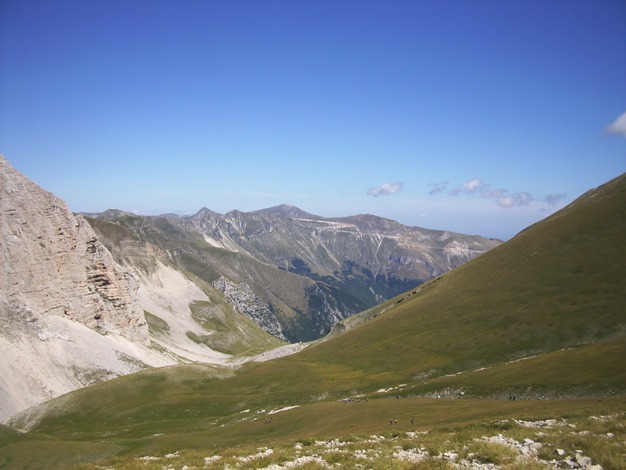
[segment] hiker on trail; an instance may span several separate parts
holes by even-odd
[[[414,425],[414,418],[411,418],[411,425]]]

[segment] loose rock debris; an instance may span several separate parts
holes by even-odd
[[[240,469],[253,468],[271,470],[291,469],[313,464],[318,468],[344,468],[367,469],[374,468],[382,462],[389,463],[395,460],[420,465],[438,460],[445,462],[450,468],[489,470],[500,470],[512,464],[521,468],[525,465],[538,464],[554,469],[606,470],[581,449],[554,447],[549,429],[554,428],[552,433],[573,435],[579,433],[574,425],[563,419],[550,419],[531,421],[519,419],[498,421],[499,425],[510,425],[516,437],[512,437],[505,431],[494,435],[477,437],[463,444],[452,444],[447,448],[435,444],[436,452],[429,442],[429,431],[413,431],[384,436],[375,434],[365,437],[357,437],[345,440],[338,439],[297,442],[289,450],[264,447],[258,448],[256,453],[242,456],[233,455],[204,457],[203,465],[188,467],[180,451],[160,457],[146,456],[137,458],[147,465],[158,459],[167,464],[158,468],[167,469],[174,468],[168,459],[177,459],[175,469],[208,468]],[[509,449],[496,460],[486,456],[480,449],[480,443],[488,443],[495,452],[501,446]],[[604,431],[593,436],[609,439],[615,439],[614,433]],[[590,419],[609,420],[614,417],[592,417]],[[522,437],[525,428],[533,437]],[[472,442],[476,443],[475,449]]]

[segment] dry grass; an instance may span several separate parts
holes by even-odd
[[[106,468],[121,470],[158,470],[181,467],[214,469],[235,468],[247,469],[266,468],[278,469],[283,468],[317,469],[333,467],[349,468],[404,469],[420,468],[427,469],[448,469],[463,461],[478,468],[491,464],[507,470],[550,468],[579,451],[606,469],[622,470],[626,468],[625,458],[626,412],[600,418],[594,417],[577,417],[576,423],[561,419],[545,425],[543,421],[518,422],[514,420],[498,421],[487,424],[476,424],[453,427],[435,428],[429,431],[409,431],[353,436],[336,439],[305,439],[297,441],[280,441],[268,446],[258,447],[252,445],[214,450],[184,450],[167,454],[155,453],[138,457],[119,458],[103,463]],[[532,439],[537,450],[521,449],[524,439]],[[565,454],[560,458],[557,449],[564,449]],[[88,466],[77,466],[77,470],[92,468]],[[517,447],[510,442],[518,442]]]

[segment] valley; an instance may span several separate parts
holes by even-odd
[[[626,0],[480,1],[382,0],[0,0],[0,470],[626,470]]]
[[[360,298],[352,294],[330,300],[335,288],[352,279],[335,268],[344,262],[325,244],[326,262],[313,264],[308,247],[298,252],[284,236],[314,222],[319,241],[333,225],[333,241],[349,234],[347,245],[375,239],[364,227],[381,221],[364,216],[350,222],[321,220],[298,212],[285,222],[273,213],[287,208],[273,208],[270,215],[232,213],[226,223],[216,213],[202,214],[215,220],[211,230],[190,230],[195,218],[144,218],[117,213],[87,218],[117,263],[140,278],[137,299],[142,300],[153,346],[173,362],[163,367],[152,367],[87,386],[11,415],[0,433],[0,468],[324,468],[341,465],[348,468],[552,468],[625,469],[626,341],[626,285],[625,240],[626,174],[588,192],[558,212],[477,257],[345,318],[336,318],[330,334],[311,342],[287,344],[258,325],[294,332],[307,323],[288,329],[285,322],[306,297],[296,286],[322,290],[330,307]],[[247,305],[271,305],[276,316],[250,317],[236,299]],[[382,257],[396,260],[394,277],[421,263],[388,254]],[[216,361],[178,360],[203,350],[208,343]],[[368,264],[377,275],[383,272],[370,257],[352,275]],[[380,254],[389,235],[379,244],[361,246]],[[283,235],[275,238],[266,220],[273,220]],[[242,279],[252,279],[253,272],[269,293]],[[244,243],[241,233],[248,229],[249,239],[266,241]],[[245,317],[250,324],[235,334]],[[203,326],[222,335],[202,333]]]
[[[370,215],[331,219],[322,218],[288,205],[283,205],[250,213],[234,211],[221,215],[204,208],[192,216],[142,217],[120,211],[110,211],[100,214],[86,214],[89,221],[118,262],[130,269],[150,271],[156,260],[205,283],[204,289],[217,289],[236,310],[247,315],[260,327],[278,338],[292,342],[315,340],[326,334],[335,322],[371,307],[459,266],[500,244],[497,240],[414,227],[407,227],[393,221]],[[134,252],[142,245],[151,248],[138,257]]]
[[[327,334],[335,323],[451,269],[500,244],[497,240],[405,226],[387,219],[366,215],[328,220],[287,205],[246,213],[235,211],[222,215],[204,208],[192,216],[139,216],[115,209],[99,214],[72,214],[63,200],[37,186],[0,156],[2,200],[2,251],[4,258],[0,308],[0,347],[5,359],[0,366],[0,419],[73,390],[147,368],[197,362],[236,367],[248,361],[283,355]],[[290,342],[295,348],[280,348]]]

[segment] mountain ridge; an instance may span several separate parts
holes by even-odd
[[[419,256],[406,247],[397,250],[394,239],[374,233],[363,234],[356,221],[349,223],[320,218],[287,204],[251,213],[232,211],[222,216],[204,207],[192,216],[141,216],[115,208],[99,213],[72,214],[65,203],[18,172],[2,156],[0,160],[2,232],[0,242],[3,274],[0,280],[0,309],[2,362],[0,377],[3,399],[0,403],[0,416],[5,417],[42,400],[100,381],[145,368],[194,361],[236,366],[288,341],[309,341],[324,335],[335,322],[423,280],[411,270],[411,260]],[[442,250],[425,258],[433,270],[446,270],[491,246],[451,259]],[[378,259],[352,261],[353,253],[384,252]],[[356,251],[340,253],[356,245]]]
[[[117,219],[109,216],[116,211],[107,211],[101,216],[93,214],[92,224],[98,229],[99,219],[126,227],[134,237],[156,245],[169,254],[169,262],[220,287],[240,285],[242,290],[252,293],[264,306],[255,300],[256,305],[269,312],[263,316],[271,321],[273,334],[291,341],[306,341],[318,338],[329,331],[334,322],[363,310],[455,267],[498,245],[499,241],[453,233],[406,226],[392,220],[370,215],[361,215],[338,218],[326,218],[311,214],[291,205],[285,204],[252,212],[232,211],[222,215],[205,207],[192,215],[169,218],[154,216],[121,215]],[[109,248],[115,254],[119,251],[109,242]],[[226,276],[228,283],[223,282],[220,275]],[[107,236],[102,232],[103,239],[107,244]]]
[[[460,433],[474,432],[477,442],[486,430],[520,439],[515,423],[537,420],[528,443],[537,443],[543,465],[572,466],[574,460],[564,456],[567,451],[603,459],[603,468],[624,468],[624,406],[626,398],[626,303],[626,238],[626,174],[586,194],[557,213],[477,258],[363,313],[367,320],[342,334],[314,344],[293,355],[261,363],[250,363],[228,374],[196,364],[142,372],[90,387],[63,400],[55,400],[13,418],[10,425],[36,431],[20,437],[8,436],[2,449],[11,456],[9,462],[29,461],[38,436],[54,436],[56,446],[91,451],[88,461],[111,458],[93,449],[94,444],[125,445],[114,451],[132,469],[138,457],[157,454],[159,468],[175,450],[178,464],[202,465],[202,459],[240,446],[294,448],[304,451],[320,439],[331,440],[333,456],[323,451],[328,463],[348,436],[361,435],[356,445],[361,449],[382,438],[393,440],[394,449],[419,448],[434,433],[444,444],[427,451],[437,469]],[[456,463],[463,454],[471,466],[485,465],[485,446],[475,452],[450,456]],[[503,468],[525,468],[534,462],[503,460]],[[391,468],[404,464],[393,454],[378,462]],[[252,465],[283,464],[282,454],[273,462],[255,460]],[[220,468],[225,463],[242,464],[242,459],[223,460],[213,465]],[[599,431],[597,424],[611,421],[610,427]],[[186,449],[198,449],[196,461]]]
[[[13,168],[5,158],[0,156],[0,327],[0,420],[40,402],[99,381],[106,380],[150,367],[158,367],[191,361],[237,364],[260,352],[284,344],[262,331],[245,316],[234,311],[219,292],[160,262],[160,251],[119,227],[113,238],[124,247],[134,263],[118,263],[89,222],[89,217],[72,213],[63,200],[40,187]],[[102,214],[103,223],[121,217],[135,217],[130,212],[111,210]],[[148,309],[158,313],[160,317],[151,314]]]

